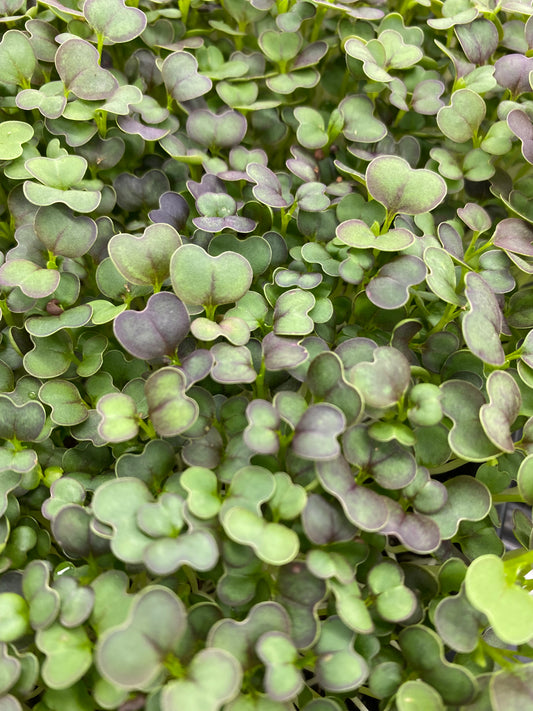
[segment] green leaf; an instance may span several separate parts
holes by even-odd
[[[477,135],[481,123],[485,117],[486,111],[485,101],[475,92],[470,89],[461,89],[452,93],[450,105],[441,108],[437,115],[437,124],[444,135],[457,143],[464,143]]]
[[[147,23],[146,15],[140,10],[134,7],[126,6],[124,0],[84,0],[83,12],[87,21],[96,32],[110,43],[116,43],[129,42],[142,33]]]
[[[0,74],[3,82],[9,85],[17,85],[27,88],[37,65],[36,58],[31,43],[25,34],[18,30],[11,29],[4,33],[0,45]]]
[[[23,151],[22,145],[30,140],[34,134],[34,129],[29,124],[19,121],[3,121],[0,125],[0,160],[13,160],[22,155]],[[0,45],[0,63],[1,61],[1,43]]]

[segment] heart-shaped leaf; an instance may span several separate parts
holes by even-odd
[[[242,678],[242,669],[234,656],[222,649],[206,648],[199,652],[189,665],[187,679],[173,681],[164,686],[161,696],[162,711],[170,711],[178,707],[184,711],[194,711],[200,707],[208,711],[217,711],[229,701],[236,696],[241,686]]]
[[[299,655],[291,639],[285,634],[275,631],[263,633],[256,645],[256,653],[266,668],[264,683],[265,690],[271,698],[277,701],[288,701],[296,696],[303,688],[304,682],[301,672],[297,667]]]
[[[239,254],[232,252],[225,252],[215,257],[210,255],[197,245],[187,244],[179,248],[173,255],[170,262],[170,271],[174,293],[187,304],[201,305],[209,307],[238,301],[248,290],[252,281],[253,273],[249,262]]]
[[[31,43],[25,34],[18,30],[10,29],[3,34],[0,44],[0,69],[3,82],[10,85],[18,85],[27,89],[37,64],[35,55]]]
[[[502,314],[494,293],[483,278],[475,272],[470,272],[466,275],[465,284],[466,282],[465,294],[470,307],[463,320],[462,325],[464,338],[470,350],[482,360],[492,365],[502,365],[506,359],[500,339],[500,333],[502,329]]]
[[[182,302],[172,292],[159,292],[150,297],[145,308],[140,312],[128,310],[118,314],[114,321],[113,329],[116,338],[127,351],[138,358],[149,360],[167,355],[172,356],[189,331],[190,320],[187,310]]]
[[[376,408],[389,407],[398,402],[408,387],[411,375],[408,361],[397,349],[385,346],[373,350],[373,362],[361,362],[349,370],[348,375],[349,382],[353,383],[362,395],[365,403]]]
[[[412,244],[415,240],[414,234],[405,229],[393,229],[382,235],[375,235],[364,221],[357,219],[353,219],[342,222],[336,229],[336,236],[340,241],[349,246],[358,249],[375,249],[394,252],[403,250]]]
[[[128,282],[139,285],[153,285],[157,291],[169,275],[169,267],[171,256],[181,245],[181,240],[179,235],[171,225],[163,223],[148,225],[141,236],[136,236],[125,233],[115,234],[108,243],[109,255],[117,269]]]
[[[481,424],[485,432],[493,444],[502,450],[510,453],[514,452],[515,447],[511,435],[510,428],[519,414],[521,407],[521,397],[519,388],[515,381],[509,373],[503,370],[492,372],[489,376],[486,384],[489,403],[481,406],[479,414]]]
[[[22,259],[15,259],[4,263],[0,268],[0,285],[10,287],[19,287],[23,294],[31,298],[42,298],[50,295],[55,292],[59,284],[60,275],[58,270],[42,269],[31,261]]]
[[[56,205],[39,208],[35,217],[34,228],[36,234],[47,250],[56,255],[72,258],[81,257],[90,250],[97,238],[97,225],[93,220],[85,216],[74,216],[71,210],[61,205]]]
[[[201,145],[211,148],[228,148],[241,144],[247,129],[247,125],[245,117],[237,112],[230,110],[220,114],[215,114],[205,109],[201,109],[191,113],[188,118],[186,127],[188,136]]]
[[[22,145],[31,139],[34,134],[34,130],[29,124],[18,121],[3,121],[0,125],[0,160],[13,160],[22,155],[23,151]]]
[[[186,383],[184,375],[177,368],[166,367],[158,370],[151,375],[146,382],[145,389],[150,418],[159,435],[165,437],[171,437],[186,431],[196,421],[199,411],[197,403],[185,394]]]
[[[108,393],[98,400],[97,407],[97,411],[101,418],[100,424],[98,426],[98,432],[103,439],[108,442],[120,442],[130,440],[136,436],[139,428],[138,420],[137,407],[135,401],[128,395],[121,393]]]
[[[101,674],[112,683],[122,688],[129,689],[144,688],[156,679],[162,668],[163,661],[183,634],[186,626],[186,612],[183,604],[172,591],[165,587],[155,586],[147,586],[137,595],[130,609],[128,617],[122,625],[109,629],[99,638],[96,650],[96,663]]]
[[[476,136],[481,123],[485,117],[486,111],[485,101],[474,91],[470,89],[460,89],[452,94],[450,105],[441,108],[437,115],[437,123],[441,131],[449,138],[457,143],[464,143],[472,138]]]
[[[198,73],[198,63],[194,56],[184,51],[180,51],[171,53],[165,60],[161,68],[162,77],[168,92],[178,102],[189,101],[205,94],[212,88],[212,81],[207,77]]]
[[[506,575],[505,564],[498,556],[490,554],[486,554],[479,557],[469,565],[465,579],[465,589],[468,600],[475,608],[486,615],[496,635],[504,642],[508,644],[523,644],[531,638],[533,626],[533,601],[526,590],[516,585],[512,577]]]
[[[346,426],[346,420],[342,411],[335,406],[323,403],[309,407],[298,422],[291,445],[295,454],[305,459],[312,459],[323,461],[336,459],[340,453],[340,446],[337,440],[338,435],[342,433]]]
[[[99,65],[99,55],[97,49],[88,42],[80,38],[72,38],[65,41],[58,49],[55,58],[55,62],[58,73],[67,90],[79,98],[91,101],[110,98],[118,87],[117,81],[111,73]]]
[[[44,427],[46,416],[44,410],[39,402],[35,401],[29,401],[22,405],[17,405],[6,395],[0,395],[0,438],[7,439],[16,439],[23,442],[38,441],[40,435]]]
[[[110,43],[119,43],[131,41],[143,32],[147,23],[146,15],[140,10],[134,7],[126,6],[124,0],[85,0],[83,7],[83,13],[90,26],[102,37]]]
[[[299,540],[297,534],[291,529],[277,523],[269,523],[252,511],[238,506],[233,506],[224,515],[222,521],[225,532],[233,540],[241,544],[251,546],[258,557],[265,562],[271,565],[280,566],[290,562],[297,556],[299,549]]]
[[[372,160],[367,168],[366,175],[367,188],[372,197],[385,206],[390,214],[403,213],[413,215],[421,214],[432,210],[444,200],[447,192],[446,184],[440,176],[430,171],[413,169],[405,159],[397,156],[379,156]]]
[[[83,676],[92,664],[92,646],[84,627],[77,627],[73,629],[67,629],[56,622],[46,629],[39,629],[35,636],[35,643],[39,650],[45,654],[46,658],[41,668],[41,675],[47,686],[53,689],[66,689],[70,687]]]

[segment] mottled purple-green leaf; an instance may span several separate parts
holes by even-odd
[[[309,355],[306,349],[296,341],[286,338],[282,338],[275,335],[274,332],[270,332],[262,339],[262,351],[266,369],[272,371],[278,371],[296,367],[303,363],[308,359]]]
[[[463,207],[457,209],[457,214],[466,225],[472,230],[481,233],[489,230],[492,224],[491,217],[485,209],[476,203],[469,202]]]
[[[370,301],[381,309],[393,310],[403,306],[409,300],[409,287],[419,283],[426,277],[426,267],[423,261],[417,257],[410,255],[405,255],[392,260],[380,269],[378,273],[368,284],[366,288],[366,293]]]
[[[327,209],[330,204],[330,200],[325,193],[327,186],[322,183],[316,182],[302,184],[297,190],[295,196],[295,200],[298,204],[299,208],[304,211],[313,213],[315,212],[319,213]]]
[[[113,328],[115,336],[121,345],[134,357],[149,360],[167,355],[171,356],[188,333],[190,325],[190,317],[183,303],[172,292],[159,292],[150,297],[145,308],[141,311],[128,310],[121,313],[115,318]]]
[[[515,136],[519,138],[521,142],[521,146],[522,154],[529,163],[533,164],[533,125],[527,114],[523,110],[516,109],[507,114],[507,122],[508,126]]]
[[[480,65],[486,64],[491,56],[498,47],[499,40],[497,28],[490,20],[482,18],[468,24],[455,26],[455,31],[465,55],[469,61],[475,64]]]
[[[113,684],[126,689],[142,688],[154,681],[161,671],[164,658],[183,634],[186,626],[186,614],[183,602],[167,587],[148,586],[137,595],[130,609],[127,619],[122,625],[110,628],[99,638],[95,654],[97,666],[101,674]]]
[[[504,55],[495,61],[494,68],[494,76],[499,85],[504,88],[509,89],[513,97],[518,97],[520,94],[531,91],[531,86],[529,80],[529,75],[533,68],[533,58],[524,56],[524,54],[513,53]]]
[[[67,39],[58,49],[55,58],[56,69],[67,90],[81,99],[92,101],[111,97],[118,87],[117,81],[111,73],[99,65],[99,57],[97,49],[88,42],[80,38]]]
[[[245,346],[234,346],[222,343],[217,343],[209,350],[214,358],[214,362],[211,372],[211,376],[216,382],[229,384],[246,383],[251,383],[256,380],[257,374],[253,367],[252,357],[249,349]]]
[[[340,408],[346,417],[348,424],[359,418],[363,408],[362,399],[357,389],[347,381],[341,359],[335,353],[327,352],[318,355],[311,362],[307,373],[305,382],[316,400],[330,403]]]
[[[179,193],[171,191],[167,191],[159,197],[159,208],[150,211],[148,217],[155,223],[165,223],[171,226],[178,232],[184,228],[189,214],[189,207],[185,199]]]
[[[349,463],[360,467],[366,471],[385,489],[397,489],[407,487],[416,477],[416,464],[414,458],[410,452],[395,441],[380,442],[370,437],[367,428],[361,425],[355,425],[346,430],[342,438],[342,444],[344,456]]]
[[[131,41],[143,32],[147,24],[146,14],[135,7],[126,6],[124,0],[85,0],[83,7],[83,13],[87,21],[97,34],[112,44]]]
[[[40,403],[29,401],[22,405],[17,405],[6,395],[0,395],[0,438],[9,440],[15,438],[22,442],[28,442],[38,440],[45,424],[46,415]]]
[[[29,110],[38,109],[41,114],[47,118],[56,119],[62,115],[66,105],[67,101],[64,95],[64,88],[62,82],[56,81],[43,85],[39,90],[33,89],[26,89],[18,93],[16,99],[17,106],[24,110]]]
[[[262,454],[276,454],[279,448],[279,438],[276,431],[279,426],[280,419],[278,413],[271,403],[264,400],[258,399],[251,402],[246,409],[246,416],[249,423],[243,433],[244,442],[252,451]]]
[[[481,406],[479,415],[482,426],[486,434],[493,444],[503,451],[513,453],[515,448],[510,429],[521,409],[521,397],[519,388],[515,381],[509,373],[503,370],[491,372],[487,380],[486,385],[489,402]]]
[[[177,102],[189,101],[205,94],[212,88],[212,81],[207,77],[198,73],[198,63],[194,56],[185,51],[179,51],[171,53],[165,60],[161,68],[162,77],[168,92]]]
[[[191,113],[187,119],[186,128],[188,137],[205,147],[214,148],[228,148],[240,145],[247,131],[247,125],[245,117],[237,112],[231,110],[216,114],[206,109],[200,109]]]
[[[340,446],[336,438],[345,430],[346,420],[342,411],[337,407],[324,403],[320,403],[309,407],[298,422],[291,445],[293,452],[304,459],[313,459],[319,461],[326,461],[334,459],[340,455]]]
[[[372,197],[385,206],[390,213],[403,213],[413,215],[420,214],[431,211],[444,200],[447,190],[444,180],[438,175],[429,170],[421,169],[413,169],[405,159],[397,156],[379,156],[369,163],[366,173],[367,188]]]
[[[56,255],[73,258],[82,256],[91,249],[97,238],[97,226],[93,220],[85,216],[75,216],[69,208],[61,205],[54,205],[39,208],[35,217],[34,226],[35,233],[46,249]]]
[[[209,306],[234,302],[239,300],[248,290],[252,282],[253,274],[250,264],[243,256],[234,252],[225,252],[217,256],[212,256],[199,246],[187,243],[174,252],[170,262],[170,273],[174,292],[187,304]]]
[[[449,380],[441,385],[441,404],[445,415],[451,419],[453,423],[449,436],[449,443],[452,450],[459,457],[471,461],[487,461],[501,452],[488,438],[484,431],[480,421],[480,408],[486,404],[482,393],[472,384],[463,380]]]
[[[533,257],[533,228],[524,221],[516,218],[506,218],[497,223],[492,240],[494,245],[508,252],[529,257]]]
[[[314,325],[313,319],[309,316],[309,312],[316,306],[316,300],[311,292],[297,288],[284,292],[276,301],[274,313],[274,332],[276,336],[292,335],[301,336],[306,335],[312,332]]]
[[[505,356],[500,338],[502,327],[502,313],[494,293],[482,277],[474,272],[468,272],[465,281],[466,285],[465,292],[470,308],[463,319],[462,326],[464,338],[470,350],[484,362],[493,365],[502,365],[505,360]]]
[[[173,125],[169,120],[157,126],[144,124],[136,115],[134,116],[117,116],[117,123],[121,130],[127,134],[135,134],[147,141],[156,141],[160,140],[169,134],[173,130]]]
[[[199,413],[198,404],[191,398],[185,394],[186,383],[184,374],[174,367],[164,367],[154,372],[146,381],[145,392],[151,421],[157,433],[163,437],[172,437],[185,431],[195,423]]]
[[[518,673],[514,670],[502,670],[491,676],[490,693],[493,706],[496,711],[519,711],[532,703],[533,664],[521,664]]]
[[[351,540],[354,536],[355,530],[351,523],[349,523],[338,508],[327,501],[323,497],[316,494],[310,494],[307,499],[307,503],[301,515],[303,525],[305,533],[309,540],[318,545],[326,545],[331,543]]]
[[[169,191],[170,187],[168,178],[161,170],[153,169],[138,177],[130,173],[121,173],[113,180],[113,186],[117,195],[117,201],[122,210],[134,212],[141,209],[150,209],[156,207],[159,203],[159,199],[162,194]]]
[[[416,85],[413,91],[411,101],[413,110],[422,115],[436,115],[444,103],[440,97],[441,97],[445,90],[445,86],[442,81],[435,79],[428,79],[420,82]]]
[[[163,222],[150,225],[146,227],[142,235],[137,236],[126,233],[115,234],[108,243],[109,255],[118,271],[122,274],[125,280],[133,284],[144,286],[152,285],[160,288],[161,284],[168,278],[170,271],[170,260],[176,249],[181,246],[181,238],[173,227]]]

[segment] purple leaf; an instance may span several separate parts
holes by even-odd
[[[161,69],[163,80],[168,91],[177,102],[189,101],[205,94],[211,89],[212,83],[210,79],[198,73],[198,63],[194,56],[186,52],[180,51],[170,54],[164,61]]]
[[[529,74],[533,69],[533,58],[529,58],[521,54],[510,54],[500,57],[494,64],[495,69],[494,76],[499,85],[510,90],[514,97],[526,92],[531,92],[531,86],[529,80]]]
[[[147,360],[173,354],[178,346],[188,333],[190,324],[190,320],[187,310],[181,301],[172,292],[159,292],[150,297],[144,310],[139,312],[130,310],[122,312],[114,320],[114,333],[117,339],[126,350],[135,357]]]
[[[531,164],[533,164],[533,125],[527,114],[523,110],[515,109],[510,112],[507,117],[507,123],[511,131],[520,139],[522,146],[522,153],[525,159]]]
[[[148,215],[149,219],[156,223],[165,223],[170,225],[175,228],[178,232],[184,228],[189,214],[189,207],[185,199],[178,193],[171,191],[167,191],[160,196],[159,201],[159,209],[151,210]]]
[[[290,339],[278,337],[272,331],[263,338],[262,344],[263,354],[266,369],[270,371],[282,370],[296,367],[308,359],[308,351],[296,341]]]

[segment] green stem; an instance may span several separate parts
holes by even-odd
[[[15,325],[12,314],[8,307],[5,299],[0,299],[0,307],[1,313],[7,325],[7,326],[11,327]]]
[[[459,309],[455,304],[448,304],[443,315],[437,324],[428,332],[427,337],[428,337],[435,333],[442,331],[446,325],[454,319]]]
[[[157,439],[157,434],[151,421],[144,422],[139,416],[138,423],[139,427],[141,428],[150,439]]]
[[[178,0],[178,4],[181,15],[181,20],[186,26],[190,8],[190,0]]]
[[[97,33],[97,48],[99,57],[98,58],[98,63],[100,66],[101,62],[102,54],[104,42],[104,35]]]
[[[316,13],[310,38],[311,43],[317,41],[321,33],[322,29],[322,23],[328,9],[322,6],[319,6]]]
[[[262,359],[260,368],[259,372],[255,381],[255,394],[257,398],[268,399],[268,392],[266,387],[265,382],[266,367],[264,359]]]
[[[503,503],[507,502],[518,503],[525,503],[523,497],[519,493],[511,494],[501,493],[499,494],[492,494],[492,499],[493,503]]]
[[[205,304],[204,307],[205,313],[205,317],[210,320],[213,321],[215,320],[215,315],[217,307],[217,305],[215,304]]]

